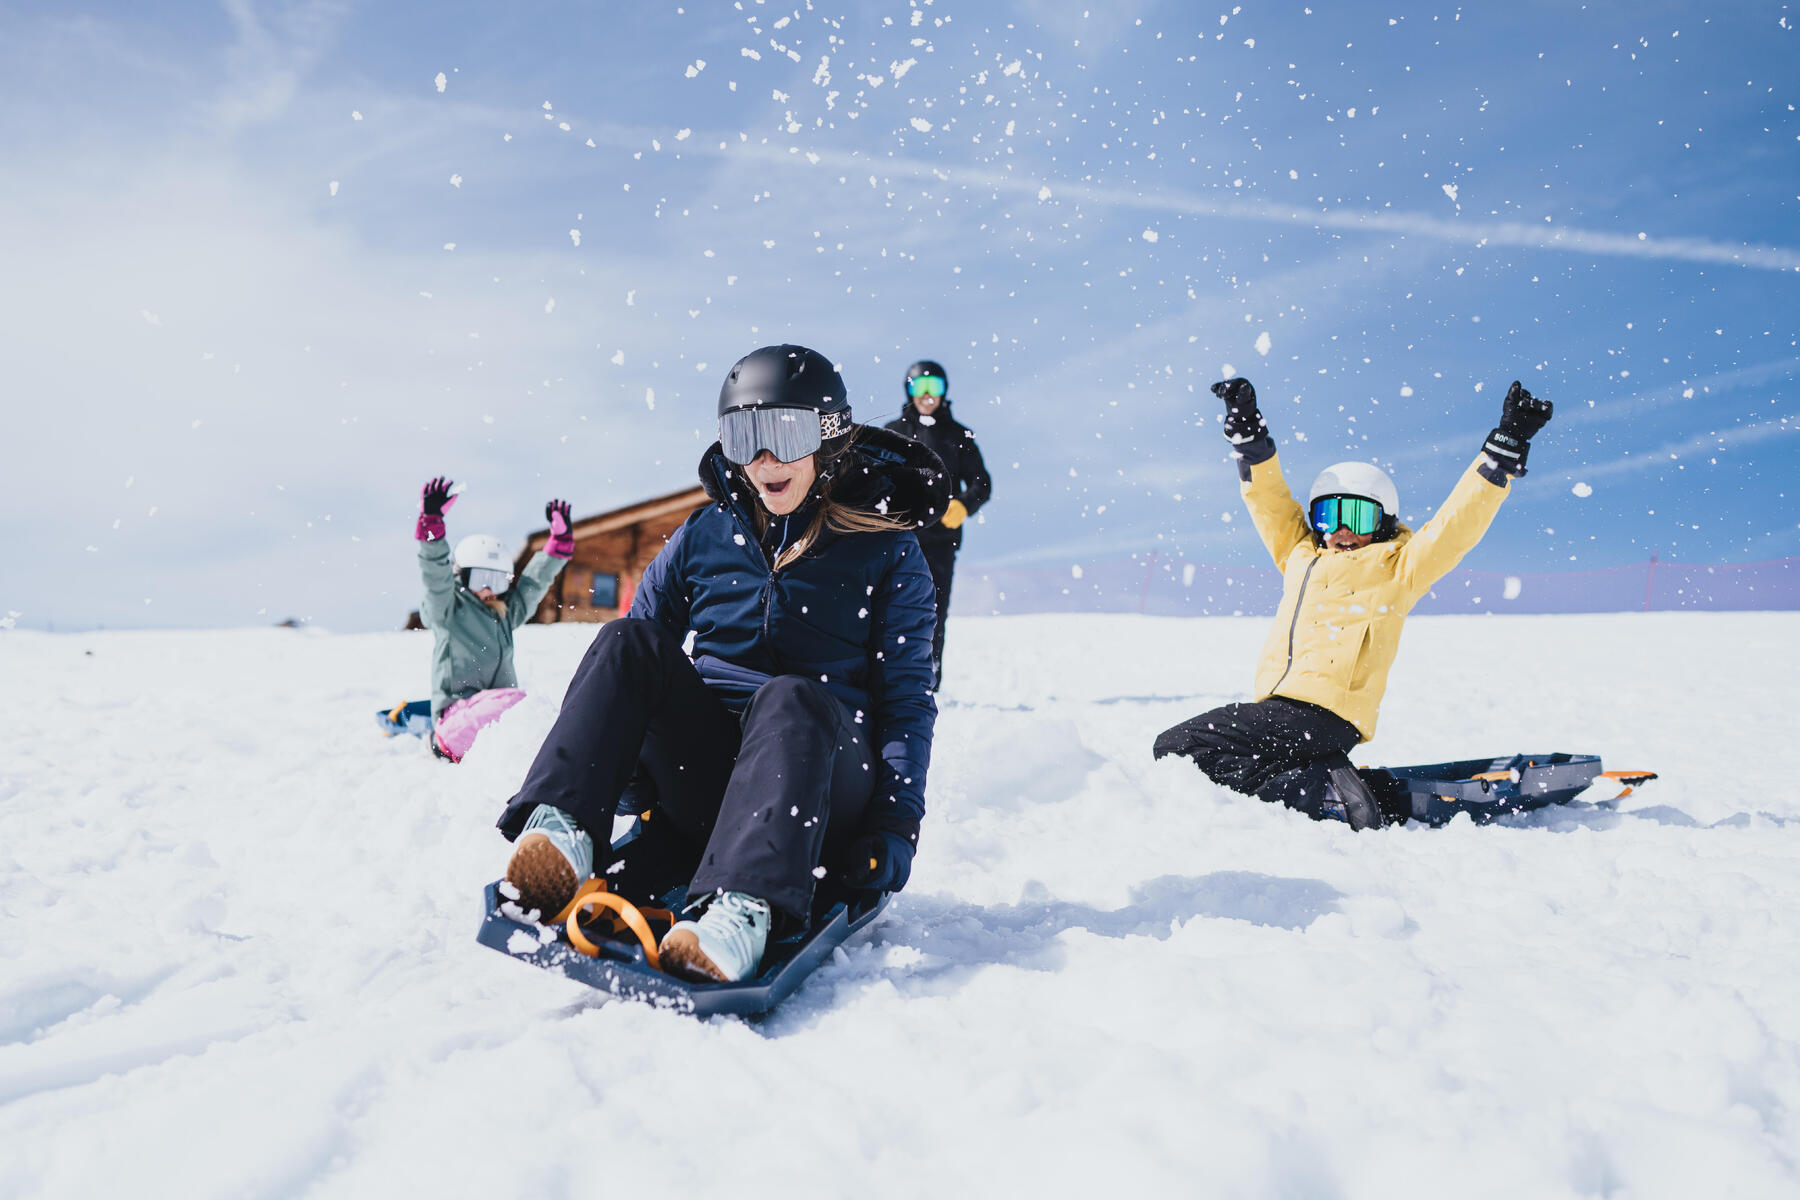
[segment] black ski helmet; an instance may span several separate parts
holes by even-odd
[[[833,363],[817,351],[797,345],[786,344],[760,348],[741,358],[729,371],[720,391],[718,410],[720,417],[732,410],[755,407],[809,408],[823,415],[842,414],[845,428],[851,419],[845,383]]]
[[[910,401],[911,395],[906,386],[915,378],[929,375],[944,379],[945,383],[945,398],[948,399],[948,377],[943,365],[931,360],[921,360],[914,363],[909,367],[903,380],[903,390]]]

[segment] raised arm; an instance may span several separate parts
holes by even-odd
[[[1241,482],[1241,490],[1255,526],[1277,567],[1283,567],[1290,552],[1311,537],[1304,511],[1285,482],[1273,440],[1260,413],[1253,384],[1243,377],[1213,383],[1211,389],[1225,404],[1223,424],[1226,437],[1233,445]]]
[[[1422,594],[1473,549],[1487,531],[1507,495],[1512,478],[1524,475],[1530,439],[1546,425],[1554,412],[1552,403],[1535,398],[1515,380],[1504,399],[1500,423],[1487,437],[1480,456],[1471,464],[1436,514],[1410,540],[1401,552],[1400,573],[1415,596]]]
[[[415,525],[415,538],[419,543],[419,561],[423,591],[420,613],[422,622],[429,627],[439,627],[446,621],[454,601],[455,575],[449,547],[446,541],[445,515],[457,498],[452,492],[453,483],[441,475],[429,481],[420,490],[420,508]]]
[[[508,599],[508,616],[511,624],[515,629],[530,619],[554,581],[572,557],[575,546],[571,533],[570,507],[567,501],[554,499],[546,504],[545,513],[550,525],[550,534],[545,547],[530,560]]]

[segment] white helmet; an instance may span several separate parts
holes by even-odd
[[[1370,463],[1354,461],[1335,463],[1320,473],[1311,484],[1308,507],[1321,498],[1332,496],[1351,496],[1371,499],[1380,505],[1383,513],[1389,520],[1398,520],[1398,501],[1397,490],[1391,478],[1381,469]]]
[[[511,576],[513,563],[500,540],[492,535],[474,534],[462,538],[456,545],[453,557],[457,569],[483,568],[502,571]]]

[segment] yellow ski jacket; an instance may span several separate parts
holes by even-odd
[[[1322,706],[1355,725],[1365,743],[1373,736],[1388,674],[1397,653],[1402,624],[1410,609],[1481,540],[1509,490],[1489,481],[1476,471],[1483,459],[1478,456],[1432,519],[1416,532],[1401,524],[1395,538],[1348,551],[1323,548],[1310,529],[1305,511],[1288,488],[1276,456],[1249,467],[1250,477],[1241,486],[1252,520],[1284,578],[1282,601],[1259,662],[1255,682],[1257,701],[1277,695]]]

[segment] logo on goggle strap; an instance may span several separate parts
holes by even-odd
[[[822,438],[831,438],[840,436],[847,432],[851,423],[849,412],[837,413],[821,414],[820,421],[820,432]]]

